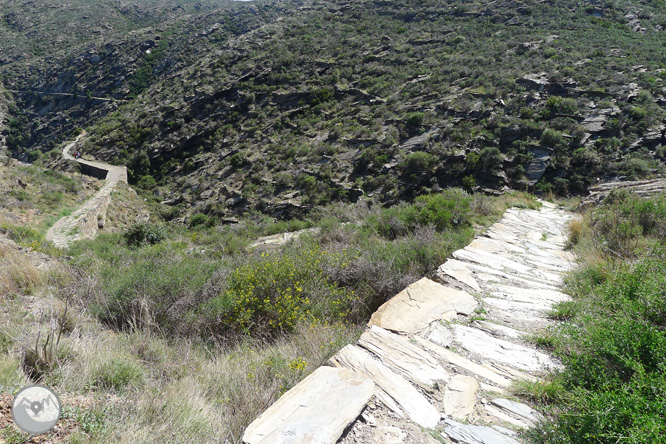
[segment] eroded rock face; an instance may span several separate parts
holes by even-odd
[[[660,177],[655,179],[635,181],[621,181],[604,183],[590,188],[590,194],[581,201],[581,207],[585,207],[591,205],[600,203],[613,189],[626,189],[641,196],[649,196],[661,192],[666,191],[666,177]]]

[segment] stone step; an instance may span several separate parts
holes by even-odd
[[[325,444],[337,442],[345,429],[360,413],[374,392],[374,383],[367,376],[344,369],[328,367],[320,367],[284,395],[249,425],[242,436],[243,442],[248,444],[299,443],[316,443]],[[344,405],[343,409],[330,407]]]
[[[439,423],[440,415],[436,408],[417,390],[404,378],[373,358],[369,353],[354,345],[347,345],[331,359],[331,363],[338,367],[344,367],[369,377],[375,384],[375,396],[397,415],[402,416],[404,412],[411,421],[425,428],[433,428]]]
[[[369,328],[374,325],[388,330],[405,333],[415,333],[425,328],[432,322],[443,319],[453,319],[457,313],[468,315],[472,313],[479,303],[468,293],[444,286],[427,278],[422,279],[410,285],[394,297],[382,305],[372,316],[368,324]]]
[[[431,385],[439,381],[448,381],[451,376],[441,367],[437,361],[421,348],[412,344],[405,338],[373,325],[368,332],[363,333],[357,344],[371,352],[379,358],[383,364],[412,381],[425,385]]]

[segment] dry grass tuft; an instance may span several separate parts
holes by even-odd
[[[45,281],[44,277],[38,268],[21,254],[21,252],[9,245],[4,244],[0,244],[0,294],[7,295],[25,294],[28,295],[35,293],[38,289],[43,288]]]
[[[582,218],[575,218],[569,222],[568,228],[568,232],[567,247],[571,248],[578,244],[581,238],[582,231],[583,227]]]

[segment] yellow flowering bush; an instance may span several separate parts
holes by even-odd
[[[214,333],[222,334],[241,331],[245,333],[273,336],[278,333],[291,331],[300,323],[321,320],[331,321],[345,319],[355,297],[354,292],[343,288],[332,281],[324,271],[326,265],[334,264],[339,267],[349,266],[346,251],[333,253],[325,251],[316,246],[309,246],[304,248],[295,248],[272,254],[263,254],[260,259],[245,264],[233,271],[230,277],[227,289],[204,305],[203,313],[210,321],[209,326]]]

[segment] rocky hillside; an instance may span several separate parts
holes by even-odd
[[[131,2],[96,5],[95,25],[86,25],[83,5],[74,16],[81,40],[67,55],[55,52],[53,64],[38,68],[22,52],[3,68],[8,86],[51,92],[75,91],[77,96],[18,95],[13,112],[16,137],[9,141],[16,154],[31,158],[53,148],[78,125],[91,132],[83,150],[109,162],[128,165],[132,182],[153,191],[168,218],[201,212],[223,217],[256,209],[277,217],[295,217],[331,200],[354,201],[362,197],[392,203],[452,185],[489,190],[513,188],[555,192],[559,194],[585,193],[588,186],[611,179],[648,177],[664,170],[664,79],[666,54],[662,44],[666,15],[662,2],[615,1],[602,4],[557,0],[530,2],[391,1],[258,2],[228,5],[158,0],[133,6]],[[17,26],[4,12],[3,32]],[[40,17],[41,29],[56,22]],[[114,98],[119,101],[102,101],[94,97]]]

